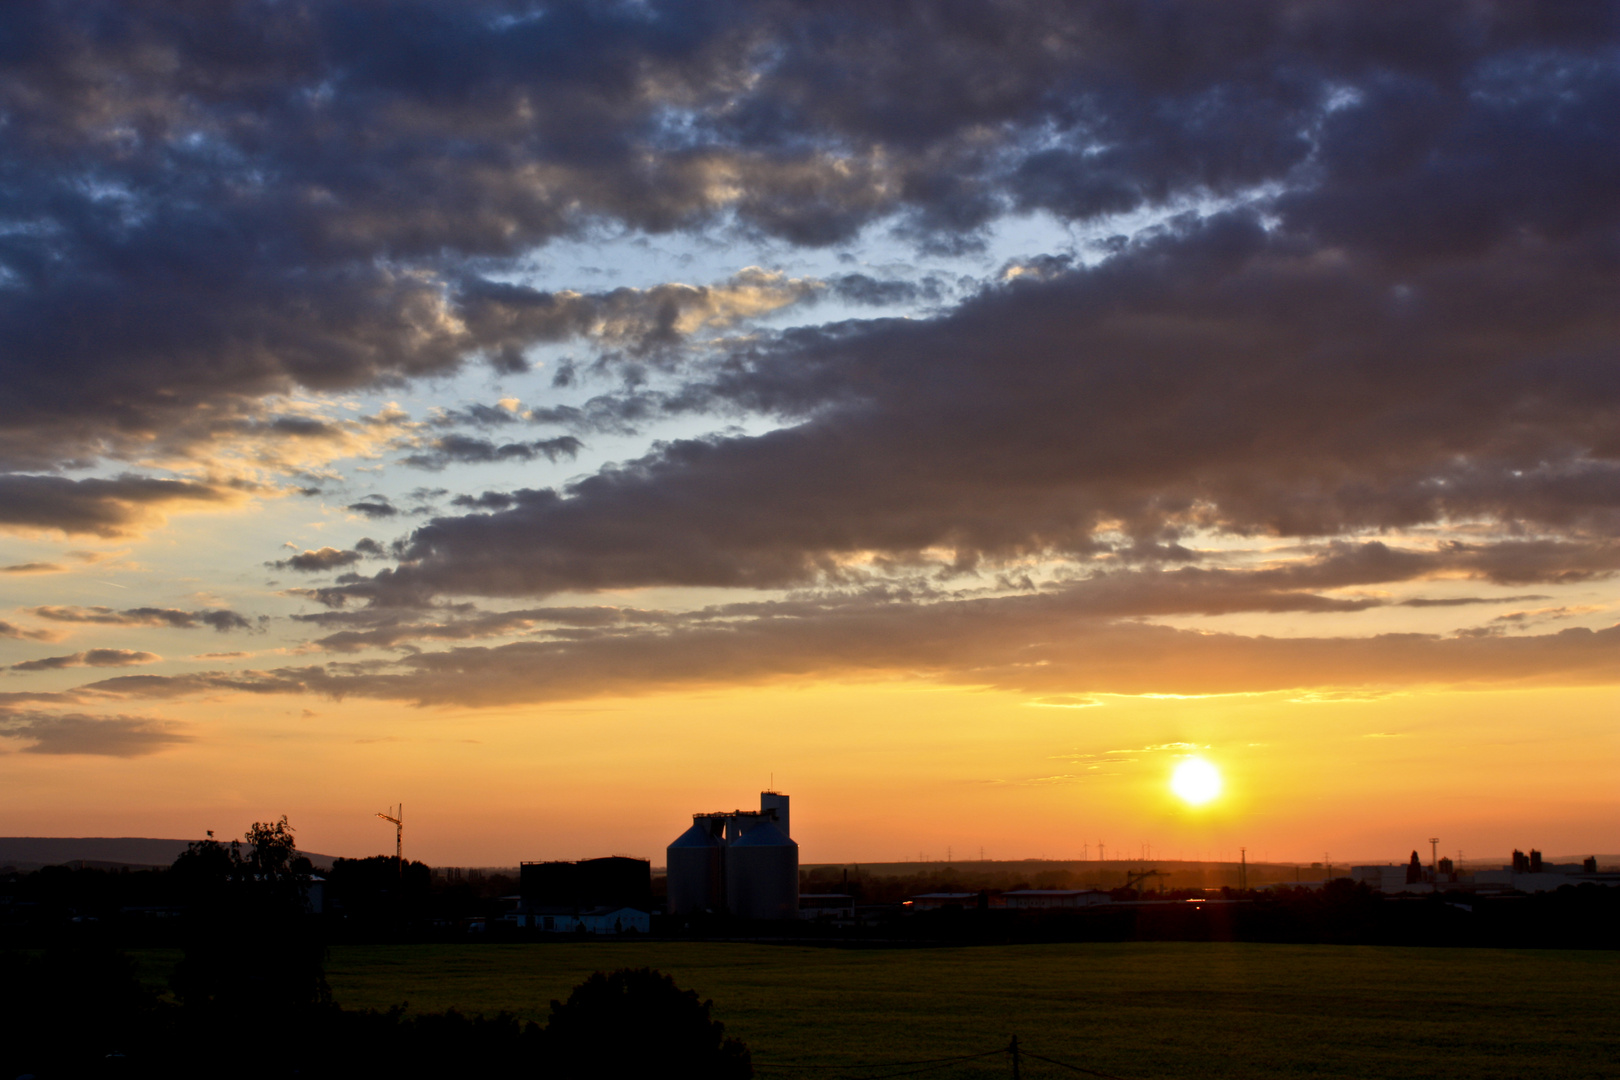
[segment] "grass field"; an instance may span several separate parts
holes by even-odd
[[[1306,1077],[1611,1078],[1620,1076],[1620,954],[1225,944],[1088,944],[894,950],[845,950],[715,943],[567,943],[555,944],[335,947],[327,973],[337,1003],[353,1009],[408,1003],[411,1011],[511,1012],[544,1022],[548,1004],[594,970],[628,966],[656,966],[715,1002],[716,1016],[750,1045],[759,1064],[839,1065],[973,1053],[1003,1045],[1014,1032],[1029,1050],[1130,1080],[1203,1077]],[[1005,1057],[928,1074],[946,1079],[1011,1075]],[[1036,1062],[1026,1062],[1025,1077],[1078,1075]],[[845,1074],[760,1068],[765,1078]]]

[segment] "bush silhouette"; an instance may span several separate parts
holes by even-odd
[[[566,1003],[553,1000],[545,1035],[546,1063],[556,1080],[641,1080],[655,1076],[667,1080],[745,1080],[753,1075],[749,1052],[741,1041],[724,1036],[724,1025],[710,1018],[712,1002],[700,1000],[695,991],[679,989],[671,977],[650,968],[597,972],[573,990]]]

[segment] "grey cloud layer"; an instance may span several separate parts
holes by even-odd
[[[1257,693],[1300,688],[1359,689],[1410,686],[1468,687],[1608,684],[1620,677],[1620,627],[1523,636],[1390,634],[1361,638],[1274,638],[1186,631],[1099,616],[1069,594],[905,604],[874,602],[756,605],[750,617],[641,618],[606,618],[547,639],[415,653],[397,662],[365,661],[259,671],[171,676],[118,676],[81,688],[91,695],[142,700],[224,692],[353,696],[442,705],[499,705],[798,680],[907,677],[1033,693]]]
[[[632,670],[644,685],[884,669],[1053,691],[1373,682],[1380,663],[1398,679],[1613,678],[1613,630],[1510,638],[1381,638],[1346,644],[1190,635],[1118,620],[1176,612],[1352,610],[1375,603],[1331,592],[1447,572],[1516,587],[1613,575],[1620,503],[1620,4],[1595,2],[964,3],[306,4],[245,2],[185,8],[93,3],[11,5],[0,60],[0,375],[0,466],[43,471],[252,415],[263,395],[442,375],[477,357],[510,372],[530,345],[582,336],[663,370],[663,382],[572,406],[538,403],[524,419],[583,431],[624,431],[651,417],[776,419],[775,431],[676,440],[559,489],[462,495],[405,541],[398,566],[357,574],[358,549],[293,555],[286,569],[351,571],[310,595],[332,607],[324,647],[351,650],[546,629],[547,639],[413,656],[400,668],[341,667],[208,684],[273,693],[299,687],[437,701],[581,695]],[[1043,211],[1066,223],[1195,205],[1164,226],[1099,244],[1094,266],[1036,251],[974,297],[919,317],[810,326],[682,351],[691,336],[790,304],[940,302],[939,286],[852,276],[810,282],[749,270],[715,286],[549,293],[510,283],[537,246],[604,227],[827,246],[884,224],[924,250],[968,252],[1005,213]],[[1296,567],[1099,578],[1030,597],[943,600],[899,594],[790,617],[760,610],[725,621],[624,618],[611,627],[551,622],[543,610],[456,615],[446,600],[660,586],[771,588],[856,584],[939,571],[959,584],[1042,560],[1146,566],[1196,563],[1195,533],[1333,538],[1467,523],[1521,540],[1410,551],[1361,545]],[[223,488],[137,478],[86,480],[0,475],[0,524],[115,535],[163,506],[226,497]],[[439,430],[410,447],[414,467],[572,457],[578,439],[494,439]],[[410,513],[379,494],[347,507],[375,520]],[[107,693],[192,684],[135,675],[101,684]],[[310,438],[313,420],[261,422],[264,437]],[[455,419],[492,430],[510,421],[487,406]]]
[[[0,403],[0,460],[31,468],[119,447],[213,408],[297,386],[332,389],[447,371],[478,353],[506,364],[523,342],[555,333],[557,297],[507,304],[479,268],[605,220],[652,232],[710,227],[725,219],[796,244],[829,244],[887,217],[926,245],[959,246],[1000,212],[1038,207],[1076,220],[1197,194],[1238,192],[1314,169],[1313,228],[1350,233],[1370,213],[1399,244],[1423,243],[1389,207],[1395,194],[1447,211],[1431,229],[1478,238],[1515,225],[1498,213],[1505,200],[1530,209],[1548,228],[1573,231],[1612,161],[1593,139],[1575,148],[1559,123],[1590,123],[1592,67],[1610,60],[1616,19],[1613,4],[1286,4],[962,3],[938,9],[835,3],[243,3],[172,8],[105,2],[8,4],[0,76],[6,150],[0,184],[0,359],[9,392]],[[1526,164],[1465,170],[1488,179],[1459,204],[1449,159],[1427,166],[1431,150],[1469,152],[1533,136],[1538,152],[1587,155],[1577,176],[1549,180]],[[1493,83],[1531,87],[1526,106],[1473,117],[1470,102]],[[1572,117],[1546,116],[1542,88],[1574,101]],[[1348,94],[1365,103],[1328,114]]]
[[[1095,269],[993,289],[940,319],[875,322],[796,332],[739,358],[688,395],[797,420],[764,435],[680,441],[557,490],[520,491],[498,512],[434,520],[411,535],[405,564],[349,586],[352,594],[401,602],[443,593],[517,595],[666,584],[763,587],[805,584],[871,554],[903,564],[943,550],[962,568],[987,559],[1096,554],[1106,533],[1123,532],[1127,556],[1177,557],[1176,539],[1191,527],[1309,537],[1477,518],[1600,541],[1620,523],[1619,267],[1591,237],[1504,243],[1478,255],[1393,265],[1377,253],[1330,249],[1231,213],[1146,241]]]

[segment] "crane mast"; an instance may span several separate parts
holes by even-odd
[[[378,812],[375,816],[392,823],[396,826],[396,864],[399,875],[403,876],[402,844],[403,810],[403,804],[400,803],[397,810],[390,806],[391,813]]]

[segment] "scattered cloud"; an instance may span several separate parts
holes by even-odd
[[[8,670],[30,672],[85,666],[98,667],[120,667],[146,664],[161,661],[162,657],[149,652],[119,649],[100,648],[67,655],[44,658],[10,665]]]
[[[179,629],[209,627],[218,632],[252,629],[253,624],[247,617],[229,609],[216,609],[187,611],[169,608],[141,607],[118,610],[102,606],[83,607],[77,606],[46,605],[29,609],[31,614],[54,622],[113,626],[142,627],[164,626]]]
[[[265,565],[278,569],[289,569],[304,572],[325,572],[355,564],[361,561],[363,554],[358,550],[344,550],[328,547],[312,550],[306,550],[294,555],[288,559],[269,562]]]
[[[48,642],[61,640],[65,636],[60,632],[42,628],[33,628],[21,627],[9,622],[0,620],[0,638],[43,641]]]
[[[516,461],[525,462],[543,458],[554,462],[562,458],[574,459],[584,446],[579,439],[570,435],[548,439],[498,444],[489,440],[456,434],[433,439],[424,448],[401,459],[401,463],[412,467],[437,471],[454,464],[481,464]]]
[[[357,502],[347,505],[346,509],[363,515],[372,519],[384,519],[397,516],[400,512],[385,495],[370,495]]]
[[[75,713],[54,715],[24,712],[9,714],[0,713],[0,738],[23,740],[30,744],[22,748],[25,753],[60,755],[87,755],[129,758],[153,754],[172,746],[194,741],[194,736],[186,734],[171,722],[131,716],[102,717]]]
[[[0,473],[0,527],[27,531],[54,530],[69,534],[89,534],[108,538],[130,535],[177,509],[227,505],[240,501],[243,494],[230,488],[191,481],[127,475],[112,479],[73,479],[57,476]]]

